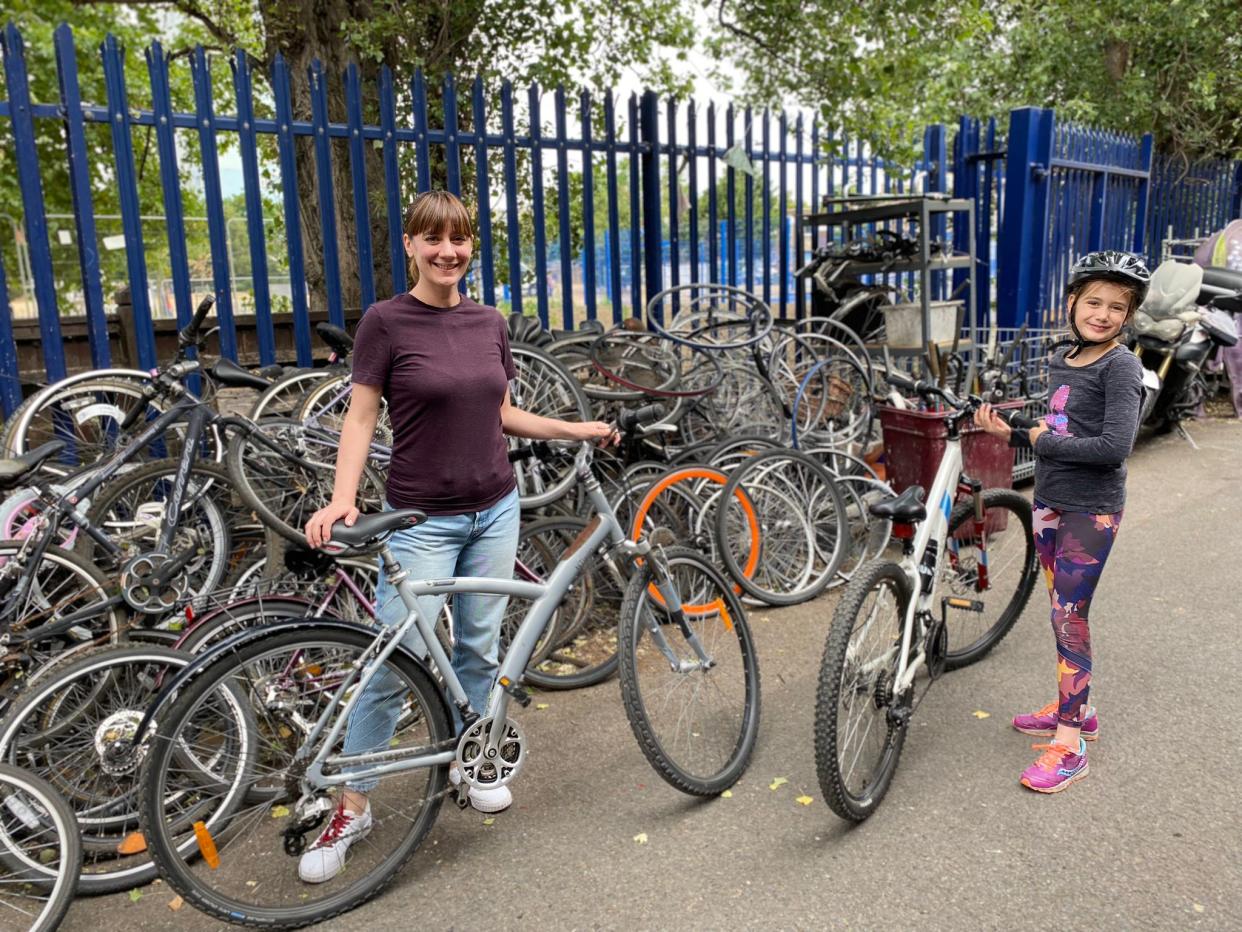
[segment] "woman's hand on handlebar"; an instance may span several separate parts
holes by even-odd
[[[351,504],[333,502],[317,511],[308,521],[304,529],[307,541],[311,548],[318,548],[327,542],[331,536],[331,528],[336,521],[344,519],[346,526],[353,526],[359,515],[359,510],[355,505]]]
[[[619,444],[620,436],[618,429],[613,425],[600,421],[590,421],[586,422],[564,422],[571,435],[565,439],[597,443],[602,449]]]
[[[1012,432],[1012,428],[996,411],[990,403],[983,403],[975,412],[974,417],[975,425],[987,433],[999,437],[1008,441]]]

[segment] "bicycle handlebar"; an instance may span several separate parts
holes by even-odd
[[[617,428],[623,433],[630,433],[642,426],[657,422],[665,416],[666,410],[663,404],[654,403],[637,409],[621,411],[617,418]]]
[[[190,322],[178,334],[180,346],[184,347],[196,344],[199,332],[207,316],[215,302],[215,295],[206,295],[198,305]]]

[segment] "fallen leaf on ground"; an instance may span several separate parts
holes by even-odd
[[[168,903],[169,910],[178,911],[184,906],[184,899],[179,895]]]
[[[148,849],[142,831],[136,831],[128,834],[117,846],[117,852],[122,855],[130,855],[142,853]]]
[[[536,710],[545,710],[550,707],[548,703],[538,703],[534,706]]]
[[[731,790],[724,790],[721,794],[722,798],[732,798],[733,794]]]
[[[1201,904],[1196,903],[1193,904],[1193,908],[1196,913],[1202,913],[1205,911],[1205,907]]]
[[[277,805],[272,808],[270,812],[271,817],[276,819],[288,817],[291,811],[285,805]]]
[[[803,795],[796,798],[796,802],[804,806],[808,806],[812,804],[813,798],[807,795]]]
[[[985,719],[990,717],[991,713],[981,710],[977,710],[972,713],[978,719]]]
[[[488,817],[481,821],[484,826],[489,826],[495,823],[495,819],[492,817]]]
[[[641,832],[633,837],[633,841],[640,845],[648,844],[648,839],[647,833]]]
[[[136,888],[130,890],[128,894],[130,901],[136,903],[141,899],[143,895],[142,891]]]
[[[781,777],[776,777],[769,785],[769,789],[773,791],[788,783],[787,778]]]

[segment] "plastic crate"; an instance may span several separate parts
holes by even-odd
[[[942,412],[924,412],[900,409],[887,405],[877,405],[883,433],[887,482],[899,493],[913,485],[920,485],[929,492],[947,445],[948,429]],[[1002,439],[986,433],[972,424],[961,432],[964,474],[981,482],[984,488],[1011,488],[1013,480],[1014,450]],[[987,532],[992,533],[1004,530],[1007,523],[1005,513],[989,517]],[[1025,402],[1019,399],[995,405],[998,410],[1021,409]],[[908,536],[908,531],[894,526],[895,536]]]

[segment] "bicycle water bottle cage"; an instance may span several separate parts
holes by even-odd
[[[926,492],[922,486],[913,485],[896,497],[870,504],[869,510],[872,515],[900,523],[914,523],[925,519],[927,515],[926,507],[923,501]]]

